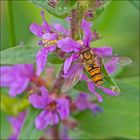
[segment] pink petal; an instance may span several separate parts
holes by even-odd
[[[89,105],[89,94],[83,93],[79,93],[78,97],[77,97],[75,102],[76,104],[77,109],[82,111],[83,110],[87,109]]]
[[[43,29],[48,33],[52,32],[51,31],[51,27],[45,19],[44,11],[40,11],[42,12],[40,13],[42,17],[43,22],[42,25]]]
[[[71,65],[72,62],[74,58],[74,54],[73,54],[65,60],[64,65],[64,74],[66,74]]]
[[[103,91],[109,95],[113,96],[117,96],[119,93],[107,88],[101,86],[97,87],[103,90]]]
[[[5,87],[9,86],[10,83],[14,80],[13,75],[13,68],[10,66],[1,66],[0,69],[0,77],[1,75],[0,81],[0,85],[1,87]]]
[[[102,96],[95,91],[95,87],[93,83],[92,82],[88,82],[88,87],[89,91],[95,95],[98,99],[99,102],[103,102],[103,100]]]
[[[69,117],[70,111],[69,100],[65,99],[57,99],[57,110],[59,114],[61,119],[65,119],[65,118]]]
[[[42,37],[43,39],[48,40],[53,40],[57,39],[57,34],[55,33],[45,33]]]
[[[9,94],[11,97],[15,97],[16,95],[20,94],[25,90],[29,83],[30,79],[29,78],[26,78],[22,79],[16,79],[18,80],[14,82],[9,85],[10,87],[9,86],[10,90],[9,88]]]
[[[47,58],[49,51],[49,49],[47,48],[43,48],[40,50],[39,51],[37,54],[36,60],[37,68],[36,74],[39,76],[43,70],[46,64]]]
[[[53,112],[45,110],[46,111],[43,111],[36,117],[35,122],[36,128],[40,130],[43,129],[47,128],[48,125],[53,125],[58,123],[59,122],[59,118],[56,112]]]
[[[48,113],[48,112],[49,111],[45,110],[43,111],[36,117],[35,122],[36,128],[39,130],[44,129],[48,126],[48,122],[46,121],[46,117]]]
[[[80,44],[75,41],[72,39],[68,37],[64,39],[58,41],[57,44],[58,48],[59,48],[63,51],[68,53],[74,51],[75,52],[79,52],[81,48]]]
[[[41,87],[40,90],[40,94],[42,95],[37,95],[39,94],[35,93],[29,96],[29,102],[36,108],[40,108],[41,109],[45,108],[47,104],[49,101],[48,91],[45,87]]]
[[[83,42],[85,46],[86,47],[90,47],[90,43],[92,39],[92,33],[91,29],[92,23],[87,21],[83,19],[82,21],[82,25],[81,26],[83,30],[84,33]]]
[[[112,48],[110,47],[103,47],[99,48],[92,48],[93,52],[97,55],[101,57],[107,56],[111,56],[112,54]]]
[[[31,24],[29,28],[31,32],[35,35],[39,37],[43,37],[42,36],[44,33],[42,26],[39,25],[35,23]]]
[[[67,36],[69,35],[69,30],[66,30],[62,25],[57,23],[57,24],[54,25],[55,30],[59,33],[62,33]]]
[[[49,53],[49,52],[53,52],[56,48],[56,46],[51,46],[48,48],[43,48],[40,50],[39,51],[37,54],[36,58],[37,70],[36,74],[39,76],[45,67],[47,61],[47,57]]]

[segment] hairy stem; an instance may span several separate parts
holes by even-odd
[[[81,6],[78,0],[77,5],[77,9],[73,9],[71,13],[70,25],[71,33],[71,37],[75,40],[79,40],[81,37],[81,27],[82,15],[82,11]]]

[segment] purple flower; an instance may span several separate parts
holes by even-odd
[[[80,51],[84,48],[81,46],[84,46],[86,48],[90,48],[90,42],[91,42],[93,38],[93,34],[90,28],[91,28],[92,24],[89,22],[85,20],[83,20],[82,23],[81,27],[82,27],[84,33],[83,40],[81,41],[76,41],[72,39],[69,37],[67,37],[58,41],[57,44],[60,49],[65,52],[69,53],[73,52],[71,56],[65,60],[64,67],[64,73],[67,73],[68,69],[70,68],[71,64],[74,60],[79,59],[80,55]],[[109,56],[113,55],[112,54],[112,48],[107,46],[99,48],[91,48],[91,49],[95,54],[96,55],[100,57]],[[111,71],[109,67],[109,66],[106,65],[106,67],[109,72]],[[114,68],[112,72],[115,70]]]
[[[41,93],[40,94],[42,95],[32,94],[33,95],[29,96],[29,100],[32,105],[36,108],[41,109],[43,109],[43,111],[37,116],[35,120],[35,124],[37,129],[44,129],[49,125],[53,125],[58,123],[60,119],[62,120],[68,117],[69,117],[69,100],[68,100],[64,98],[59,98],[55,99],[51,96],[49,94],[47,90],[43,87],[40,88]]]
[[[20,114],[16,117],[8,117],[8,121],[9,121],[12,127],[12,134],[9,138],[9,140],[17,140],[21,129],[24,122],[24,121],[26,114],[25,112],[20,112],[22,113],[18,113]]]
[[[34,66],[31,64],[16,64],[18,65],[10,66],[1,66],[0,69],[0,76],[1,74],[0,85],[2,87],[8,87],[9,89],[9,95],[13,97],[17,95],[22,93],[27,87],[31,79],[35,74],[34,70]]]
[[[68,37],[58,41],[57,44],[60,49],[65,52],[70,53],[71,53],[71,56],[66,59],[64,63],[64,73],[63,77],[69,79],[67,78],[75,79],[72,81],[76,81],[75,83],[79,82],[78,81],[77,78],[78,76],[79,80],[81,80],[83,71],[84,68],[80,59],[80,54],[82,50],[87,48],[91,49],[95,55],[99,58],[100,57],[108,57],[112,55],[112,49],[111,47],[107,47],[95,48],[90,48],[90,43],[93,39],[93,34],[90,28],[91,28],[92,24],[89,22],[85,20],[83,20],[81,25],[81,29],[82,27],[84,33],[83,40],[76,41]],[[87,82],[89,91],[97,96],[99,102],[102,102],[103,100],[101,96],[95,90],[95,85],[90,79],[86,81],[90,81],[91,82]],[[105,66],[105,67],[109,73],[113,73],[116,69],[116,65],[117,65],[115,60],[111,60],[113,61],[108,61],[108,62]],[[114,92],[111,90],[100,86],[99,88],[111,95],[116,95],[119,93]],[[62,88],[62,89],[64,92],[68,89],[69,90],[70,88],[66,88],[67,85],[65,84]],[[74,73],[77,77],[74,78]],[[112,64],[111,66],[110,68],[110,64]]]
[[[41,48],[37,54],[36,58],[37,70],[37,75],[40,75],[43,70],[45,66],[47,61],[47,57],[49,53],[55,51],[57,46],[57,41],[64,37],[69,35],[69,31],[63,28],[64,27],[60,25],[62,24],[58,24],[58,23],[54,25],[54,28],[50,26],[47,22],[44,17],[44,13],[42,10],[41,14],[43,21],[42,25],[37,25],[39,24],[34,23],[30,25],[30,31],[41,39],[39,42],[39,45],[43,46],[43,48]]]
[[[90,99],[91,101],[91,96],[89,94],[83,93],[79,93],[78,97],[77,97],[75,102],[76,104],[77,109],[81,111],[83,111],[87,109],[91,110],[95,115],[97,112],[102,112],[102,108],[101,108],[96,104],[91,102]]]

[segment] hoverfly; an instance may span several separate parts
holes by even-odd
[[[122,56],[118,56],[118,55],[103,57],[99,56],[90,48],[86,48],[82,46],[83,49],[79,52],[80,57],[79,58],[79,66],[78,64],[73,68],[74,70],[74,72],[69,74],[66,78],[65,80],[64,78],[64,83],[62,87],[62,92],[65,92],[69,90],[75,85],[78,83],[82,76],[83,72],[83,67],[90,76],[90,79],[96,84],[94,85],[101,86],[103,83],[103,78],[104,76],[101,70],[101,63],[106,64],[109,62],[113,62],[114,63],[110,63],[110,67],[116,64],[117,67],[123,66],[128,64],[132,62],[132,60],[130,58]],[[73,66],[74,62],[71,66],[71,67]]]

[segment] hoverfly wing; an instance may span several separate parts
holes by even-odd
[[[117,56],[113,55],[115,56],[111,56],[103,57],[101,58],[103,63],[105,64],[116,65],[114,66],[119,67],[130,64],[131,62],[132,64],[132,62],[131,58],[122,56],[119,56],[115,55]]]
[[[61,89],[62,92],[67,92],[69,90],[78,83],[82,76],[83,72],[83,66],[81,65],[77,66],[76,66],[75,70],[65,79],[64,78],[64,82]]]

